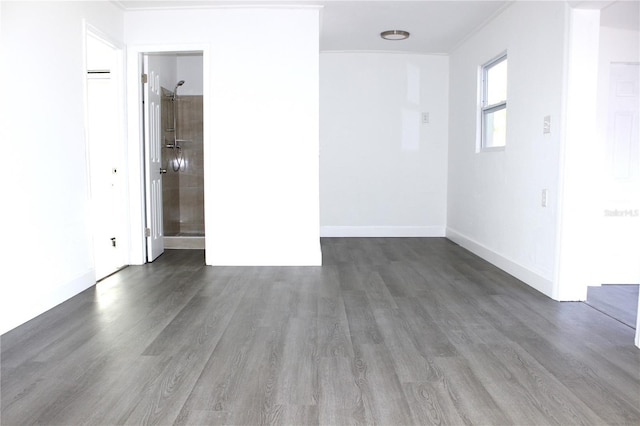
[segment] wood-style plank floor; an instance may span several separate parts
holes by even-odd
[[[599,287],[588,287],[587,298],[586,303],[592,307],[634,329],[636,328],[639,286],[638,284],[628,285],[605,284]]]
[[[1,337],[1,425],[58,424],[72,425],[151,424],[327,424],[567,425],[640,424],[640,350],[633,345],[634,330],[582,303],[557,303],[447,240],[435,239],[322,239],[324,267],[203,267],[203,251],[170,250],[152,264],[128,267],[54,309]]]

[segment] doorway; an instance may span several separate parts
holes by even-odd
[[[125,194],[123,182],[123,161],[124,157],[122,103],[121,50],[94,31],[86,28],[86,119],[87,145],[94,260],[96,280],[100,280],[123,267],[126,263],[126,249],[127,245],[126,228]]]
[[[587,302],[613,317],[636,329],[636,345],[640,346],[640,320],[638,290],[640,282],[640,210],[640,150],[640,56],[636,45],[640,29],[638,20],[629,18],[638,16],[638,3],[614,2],[600,10],[598,42],[599,57],[598,72],[598,101],[597,132],[599,143],[598,156],[600,160],[596,169],[599,173],[601,219],[594,228],[599,236],[599,253],[598,264],[602,265],[602,270],[598,271],[600,286],[588,288]]]
[[[203,102],[203,52],[164,52],[144,53],[142,61],[146,83],[143,82],[145,144],[146,212],[147,243],[146,247],[147,261],[151,262],[166,249],[204,249],[204,185]]]
[[[608,99],[602,99],[603,108],[607,112],[601,117],[603,130],[602,151],[602,197],[601,244],[606,248],[602,255],[606,269],[602,273],[602,284],[640,284],[640,198],[639,194],[640,182],[640,64],[634,63],[610,62],[602,72],[608,74]]]

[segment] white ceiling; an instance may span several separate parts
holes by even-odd
[[[507,2],[502,1],[339,1],[326,3],[323,11],[320,47],[322,51],[333,50],[398,51],[425,53],[448,53],[506,6]],[[412,33],[408,40],[394,41],[383,40],[380,36],[380,32],[394,29],[405,30]]]
[[[601,25],[603,26],[638,31],[640,30],[640,1],[620,1],[609,4],[601,10]]]
[[[232,5],[319,5],[323,6],[320,45],[322,51],[390,51],[438,54],[450,52],[460,43],[508,5],[511,1],[473,1],[457,0],[439,1],[435,0],[411,1],[351,1],[325,0],[315,1],[309,0],[287,1],[258,0],[250,1],[180,0],[112,0],[126,10],[145,10],[227,6]],[[380,32],[392,29],[408,30],[411,34],[409,39],[402,41],[387,41],[380,38]]]

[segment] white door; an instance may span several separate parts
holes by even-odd
[[[640,282],[640,211],[640,138],[639,134],[640,78],[640,64],[612,63],[610,67],[610,77],[605,164],[603,184],[605,189],[604,194],[605,209],[603,221],[603,245],[605,249],[603,264],[607,266],[602,282],[620,284],[636,284]]]
[[[115,92],[110,78],[103,75],[96,77],[89,74],[87,84],[88,95],[89,153],[92,219],[93,223],[94,255],[96,275],[96,279],[99,280],[116,271],[124,263],[119,249],[122,243],[119,239],[119,206],[118,191],[119,187],[118,176],[118,162],[113,149],[115,144],[116,134],[114,126],[115,121],[113,116],[117,110],[113,97]]]
[[[125,220],[123,207],[125,203],[122,188],[120,164],[122,163],[121,152],[121,122],[119,118],[120,110],[118,100],[117,58],[115,49],[102,40],[87,33],[87,148],[88,152],[92,227],[95,271],[97,281],[117,270],[125,264],[124,254],[122,248],[126,246],[124,235]]]
[[[146,192],[147,261],[151,262],[163,253],[164,249],[163,232],[162,188],[161,131],[161,98],[160,77],[153,66],[153,62],[148,55],[144,55],[144,72],[147,76],[144,84],[144,125]]]

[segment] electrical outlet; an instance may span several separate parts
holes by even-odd
[[[547,189],[543,189],[542,191],[541,198],[541,206],[543,207],[547,207],[548,199],[548,191]]]
[[[422,112],[422,124],[428,124],[429,122],[429,113],[427,112]]]

